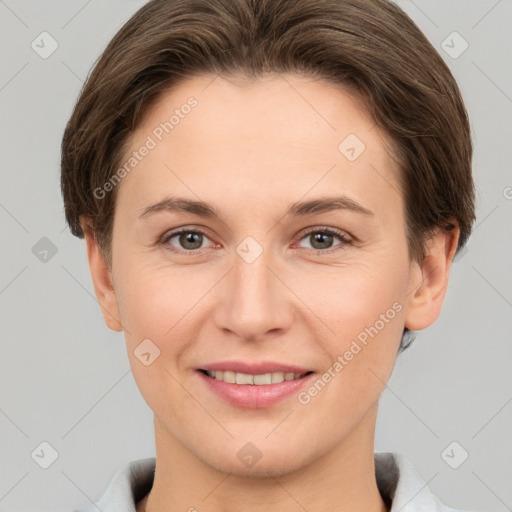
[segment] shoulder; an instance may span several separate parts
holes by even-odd
[[[399,453],[382,452],[374,454],[376,479],[379,490],[384,499],[391,503],[390,512],[474,512],[474,511],[451,508],[441,502],[437,496],[433,494],[428,485],[418,472],[409,459]]]
[[[148,493],[152,486],[156,461],[155,457],[135,460],[128,463],[116,472],[100,498],[96,502],[87,504],[80,508],[71,512],[96,512],[100,510],[103,512],[136,512],[136,503],[140,500]]]

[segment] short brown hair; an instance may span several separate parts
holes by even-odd
[[[420,262],[425,254],[425,241],[435,228],[452,229],[455,222],[460,228],[458,251],[465,244],[474,221],[474,186],[471,173],[472,145],[468,116],[457,84],[445,62],[414,22],[395,4],[387,0],[151,0],[130,18],[109,43],[84,85],[65,130],[62,142],[61,183],[66,219],[73,235],[84,238],[82,221],[87,220],[107,261],[111,266],[111,240],[117,187],[100,199],[93,193],[113,176],[121,162],[129,135],[138,127],[149,108],[160,95],[187,79],[201,74],[238,75],[256,79],[268,73],[297,72],[348,88],[362,98],[374,120],[390,137],[400,170],[399,178],[406,206],[407,235],[410,257]],[[405,349],[408,336],[405,328],[400,349]]]

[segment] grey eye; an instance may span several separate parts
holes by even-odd
[[[169,236],[165,243],[170,243],[172,239],[177,238],[179,245],[171,244],[179,249],[190,251],[196,250],[201,248],[205,237],[203,233],[197,231],[189,230],[176,233]]]

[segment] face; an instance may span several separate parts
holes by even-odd
[[[132,372],[143,396],[154,413],[158,439],[176,442],[208,466],[240,474],[281,473],[299,469],[354,439],[372,413],[393,367],[414,289],[421,280],[421,269],[409,262],[403,200],[398,186],[396,161],[388,153],[389,142],[354,96],[329,84],[296,75],[248,82],[209,77],[194,77],[160,98],[131,138],[125,161],[129,170],[119,184],[113,233],[111,278],[116,293],[103,300],[110,316],[123,325]],[[252,468],[243,458],[260,452],[261,460]],[[201,370],[219,371],[215,376],[234,383],[215,379]],[[187,201],[207,203],[210,208],[187,205]],[[257,374],[256,383],[242,385]]]

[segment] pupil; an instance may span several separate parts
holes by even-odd
[[[332,242],[332,235],[327,233],[316,233],[314,236],[315,243],[319,241],[320,245],[321,245],[326,243],[325,238],[327,238],[327,244],[329,244],[329,242]],[[327,247],[321,246],[323,247],[315,247],[318,248],[329,248]],[[312,245],[315,246],[315,244]]]
[[[199,233],[185,233],[183,234],[182,234],[180,238],[181,238],[180,242],[185,248],[192,249],[196,249],[200,247],[201,245],[201,241],[193,240],[197,237],[203,236]],[[191,247],[186,244],[191,243],[193,247]]]

